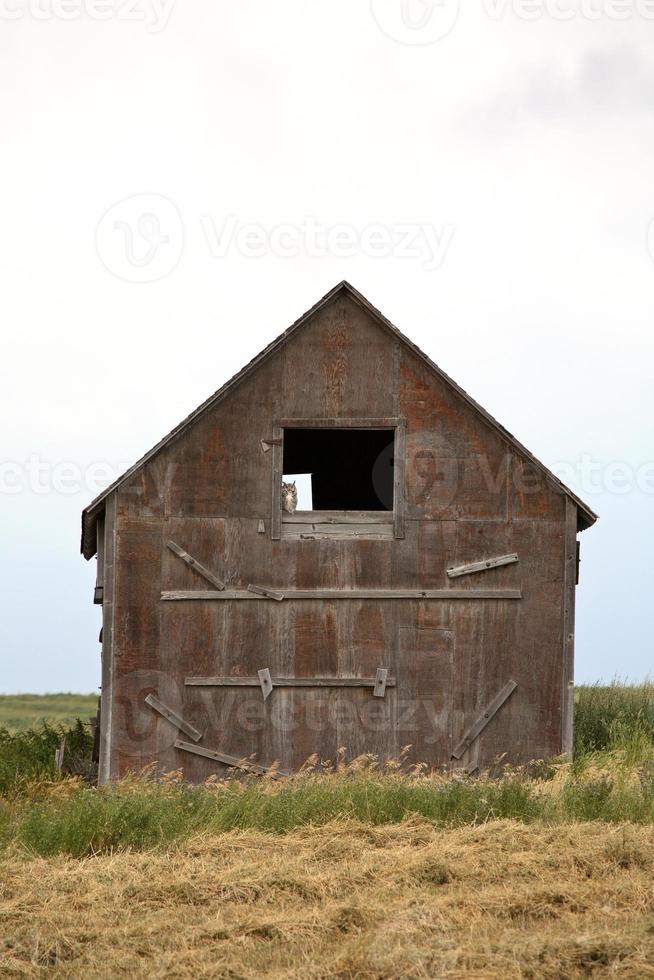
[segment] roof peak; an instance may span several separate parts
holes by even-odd
[[[131,467],[93,500],[82,512],[82,531],[81,552],[88,560],[95,554],[96,548],[95,526],[98,516],[102,513],[106,499],[161,450],[188,429],[200,415],[227,395],[238,384],[252,373],[296,332],[304,326],[318,311],[343,292],[375,319],[380,326],[389,331],[430,367],[437,375],[479,413],[490,426],[495,429],[506,442],[540,469],[550,481],[575,502],[580,510],[580,531],[595,523],[597,515],[489,413],[415,345],[360,292],[348,280],[341,280],[318,300],[318,301],[214,393]]]

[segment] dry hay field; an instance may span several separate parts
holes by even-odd
[[[68,730],[47,726],[19,731],[0,728],[0,977],[69,978],[271,978],[365,980],[408,978],[654,978],[654,688],[650,685],[582,688],[577,701],[575,761],[553,760],[515,769],[502,765],[475,778],[455,773],[400,772],[399,761],[379,767],[371,757],[314,768],[290,779],[208,780],[204,786],[185,786],[180,772],[162,776],[147,772],[100,789],[93,787],[89,733],[82,724]],[[63,733],[67,738],[66,773],[54,773],[53,755]]]
[[[654,829],[650,826],[581,823],[551,827],[502,820],[448,830],[411,817],[399,824],[374,827],[345,820],[317,828],[303,827],[283,835],[248,830],[197,836],[169,850],[134,853],[124,852],[79,859],[63,856],[28,859],[22,854],[5,855],[1,865],[0,924],[1,976],[112,977],[243,977],[328,978],[461,977],[492,978],[654,977]]]

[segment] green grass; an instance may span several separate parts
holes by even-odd
[[[0,808],[0,844],[13,844],[33,854],[44,856],[62,853],[77,857],[128,849],[141,850],[178,842],[198,833],[218,834],[235,830],[259,830],[283,835],[303,826],[321,827],[334,821],[353,820],[372,826],[397,823],[418,817],[440,827],[450,828],[507,818],[526,823],[560,824],[583,821],[654,823],[654,766],[637,778],[617,761],[610,771],[577,773],[567,764],[554,780],[531,779],[520,773],[509,773],[498,779],[445,778],[351,769],[340,773],[301,775],[273,786],[269,780],[228,781],[221,784],[194,786],[133,780],[98,789],[63,783],[54,791],[41,786],[36,793]]]
[[[80,694],[62,693],[41,695],[28,694],[12,695],[0,695],[0,727],[13,732],[36,728],[45,722],[51,725],[73,726],[80,717],[85,723],[96,713],[98,694]]]
[[[605,751],[615,747],[623,746],[626,742],[641,739],[654,743],[654,683],[649,681],[634,686],[619,680],[615,680],[611,685],[583,685],[575,688],[574,737],[574,755],[579,757],[591,752]]]
[[[55,752],[65,736],[66,741],[64,762],[68,772],[86,773],[90,771],[92,740],[89,728],[79,721],[69,727],[43,724],[37,728],[14,732],[0,727],[0,797],[10,797],[22,793],[35,779],[54,779],[57,775],[55,768]]]

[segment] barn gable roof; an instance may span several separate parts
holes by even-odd
[[[88,561],[96,552],[96,526],[98,518],[102,515],[107,498],[144,466],[165,447],[186,431],[201,415],[220,401],[282,346],[320,310],[340,294],[344,294],[360,306],[382,327],[391,333],[431,368],[433,372],[475,410],[493,428],[499,433],[503,440],[541,471],[552,484],[574,501],[578,508],[578,530],[582,531],[591,526],[597,519],[597,515],[507,430],[469,395],[347,281],[341,281],[323,297],[203,403],[91,502],[82,512],[81,552]]]

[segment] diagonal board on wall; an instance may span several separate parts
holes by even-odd
[[[223,582],[201,563],[170,539],[167,543],[167,547],[183,561],[188,566],[212,584],[220,591],[225,590],[225,583]]]
[[[475,573],[481,572],[515,563],[519,560],[517,552],[505,555],[457,566],[446,568],[446,573],[449,578],[453,578]]]
[[[267,767],[216,750],[203,747],[177,739],[173,745],[176,749],[207,758],[244,771],[262,775],[268,775],[274,778],[286,776],[291,774],[273,766]]]
[[[195,728],[180,715],[167,705],[161,701],[152,694],[148,694],[145,699],[145,703],[155,711],[165,718],[192,739],[197,742],[202,738],[202,733]]]
[[[497,712],[518,686],[516,682],[511,679],[504,686],[493,699],[484,711],[475,721],[465,733],[461,740],[453,750],[452,755],[452,759],[460,759],[461,757],[481,733],[489,723]]]

